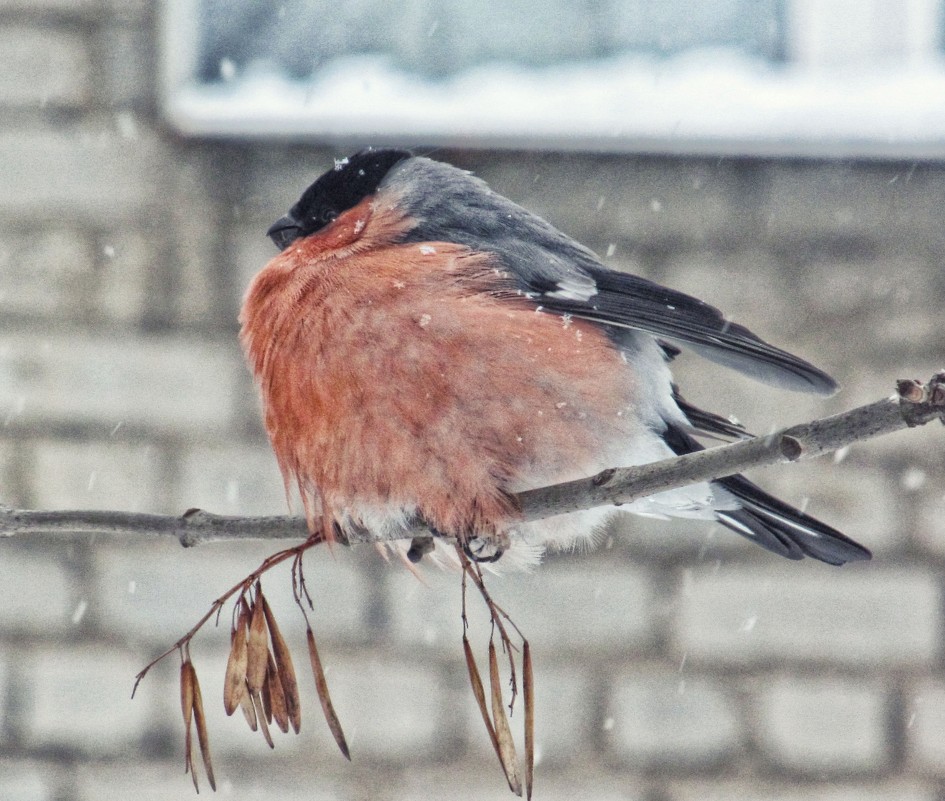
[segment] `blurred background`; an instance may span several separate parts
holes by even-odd
[[[0,0],[0,503],[35,509],[88,508],[177,513],[191,507],[244,515],[284,513],[281,481],[263,435],[255,392],[236,343],[236,314],[246,282],[275,252],[263,232],[334,159],[367,144],[405,145],[461,166],[596,250],[607,263],[703,297],[766,338],[815,362],[838,378],[844,390],[827,400],[776,392],[684,354],[675,368],[687,398],[763,432],[888,396],[897,377],[923,377],[944,366],[945,30],[942,0],[745,0],[593,2],[146,2],[142,0]],[[492,580],[492,591],[528,635],[536,659],[538,799],[936,801],[945,798],[945,675],[942,589],[945,560],[945,482],[941,427],[931,426],[855,446],[836,457],[760,472],[753,478],[874,549],[874,562],[839,569],[779,559],[716,527],[620,517],[593,553],[552,557],[531,575]],[[218,543],[184,551],[174,540],[64,537],[4,540],[0,556],[0,799],[179,799],[194,792],[185,776],[175,656],[154,670],[130,701],[134,673],[190,627],[213,600],[276,548],[272,543]],[[355,761],[338,755],[319,713],[286,571],[275,571],[263,584],[294,647],[303,695],[303,734],[278,737],[275,751],[221,709],[227,626],[198,636],[192,651],[208,709],[220,797],[244,799],[504,799],[510,797],[472,701],[461,656],[458,579],[427,570],[422,582],[369,549],[337,549],[307,559],[322,658]]]

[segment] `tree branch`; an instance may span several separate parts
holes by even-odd
[[[636,467],[605,470],[596,476],[524,492],[516,496],[523,520],[530,521],[597,506],[624,504],[661,491],[730,475],[747,469],[810,458],[843,448],[853,443],[935,420],[945,423],[945,372],[938,372],[927,385],[913,380],[899,380],[895,396],[823,419],[783,429],[763,437],[758,437]],[[125,535],[174,535],[184,547],[221,540],[252,539],[308,538],[309,534],[302,518],[279,516],[250,518],[218,515],[194,508],[178,516],[102,511],[48,511],[18,510],[0,506],[0,537],[43,534],[99,533]],[[349,544],[377,541],[368,531],[338,538]],[[396,539],[430,536],[426,528],[420,526],[400,532]]]

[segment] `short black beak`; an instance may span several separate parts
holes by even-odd
[[[282,217],[272,224],[267,231],[267,235],[281,251],[283,250],[299,237],[300,233],[300,226],[297,220],[289,214]]]

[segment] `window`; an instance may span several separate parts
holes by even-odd
[[[945,67],[942,60],[942,0],[555,0],[353,0],[343,3],[320,0],[166,0],[164,20],[165,111],[182,132],[198,135],[286,136],[299,139],[361,141],[379,144],[482,146],[705,153],[932,157],[945,155]]]

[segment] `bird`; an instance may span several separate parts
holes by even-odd
[[[831,395],[839,387],[829,375],[801,358],[775,347],[701,300],[632,274],[607,268],[595,253],[536,215],[496,192],[467,170],[400,148],[367,148],[335,162],[266,233],[280,251],[250,282],[240,312],[240,341],[261,395],[265,427],[288,491],[297,486],[310,530],[329,538],[364,531],[373,539],[402,541],[420,525],[442,549],[456,542],[476,561],[531,566],[546,552],[591,545],[614,508],[583,510],[527,523],[516,518],[515,493],[703,449],[698,437],[746,437],[739,424],[686,402],[671,376],[671,362],[684,349],[756,380],[791,391]],[[740,474],[654,494],[621,508],[655,517],[711,520],[788,559],[810,558],[834,565],[871,558],[870,552],[838,530],[774,497]],[[406,555],[412,563],[423,557],[415,542]]]

